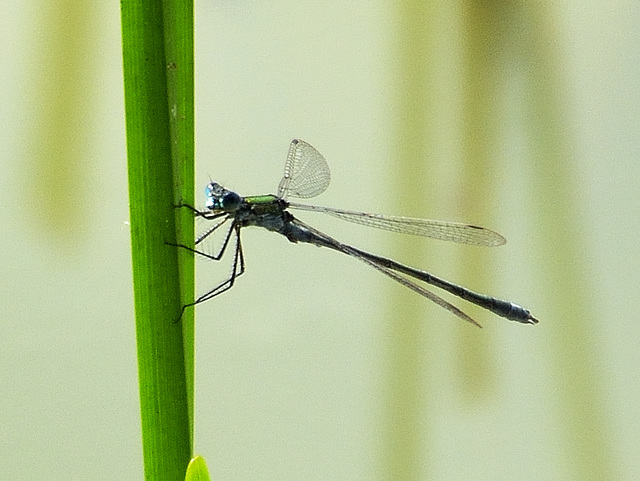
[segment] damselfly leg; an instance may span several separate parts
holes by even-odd
[[[232,218],[226,213],[222,213],[212,214],[208,212],[202,212],[188,205],[184,205],[180,207],[186,207],[192,210],[196,216],[209,220],[223,218],[197,237],[194,248],[181,244],[171,244],[185,249],[198,255],[211,260],[218,261],[222,259],[230,243],[234,244],[234,249],[232,269],[229,277],[204,294],[199,297],[192,303],[185,304],[182,308],[179,320],[184,312],[186,308],[202,303],[224,292],[229,289],[234,285],[235,279],[245,272],[245,264],[240,235],[240,227],[236,221],[232,220],[230,225],[225,234],[222,242],[219,248],[213,254],[197,248],[203,244],[213,233],[228,222]]]

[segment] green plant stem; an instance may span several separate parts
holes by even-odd
[[[123,0],[121,4],[131,236],[141,414],[145,476],[147,480],[182,480],[190,458],[192,441],[193,357],[193,319],[188,311],[180,322],[175,322],[181,311],[181,307],[193,294],[193,265],[183,253],[166,243],[191,243],[193,238],[193,220],[174,206],[180,202],[193,203],[193,11],[192,3],[151,0],[143,1]]]

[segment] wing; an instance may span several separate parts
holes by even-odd
[[[403,217],[387,216],[376,214],[357,212],[310,205],[292,203],[289,208],[320,212],[351,222],[395,232],[467,244],[485,246],[498,246],[506,243],[506,239],[498,233],[488,229],[468,224],[452,222]]]
[[[295,139],[291,142],[287,158],[283,177],[279,185],[277,194],[279,198],[286,199],[288,196],[300,198],[310,198],[318,195],[326,190],[330,182],[330,169],[324,157],[311,145],[301,140]]]

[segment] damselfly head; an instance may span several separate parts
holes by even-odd
[[[237,193],[228,190],[216,183],[212,182],[205,187],[206,204],[206,208],[213,211],[222,211],[231,212],[237,210],[242,202],[242,198]]]

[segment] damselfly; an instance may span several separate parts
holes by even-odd
[[[206,188],[206,210],[201,211],[191,208],[197,216],[213,224],[197,236],[194,249],[185,247],[197,254],[216,261],[220,260],[231,244],[233,251],[233,261],[231,275],[224,281],[198,298],[192,303],[185,305],[183,309],[206,301],[224,292],[233,286],[237,278],[245,272],[245,264],[240,235],[242,227],[257,226],[282,234],[292,243],[302,242],[339,251],[360,260],[466,321],[479,326],[475,320],[453,305],[409,278],[421,281],[444,290],[460,298],[484,308],[506,319],[526,324],[535,324],[539,321],[526,309],[513,303],[477,293],[423,271],[405,265],[390,259],[369,253],[339,241],[297,219],[287,209],[293,209],[320,212],[348,221],[391,231],[480,246],[498,246],[507,242],[501,235],[488,229],[467,224],[402,217],[386,216],[289,202],[288,198],[312,198],[324,192],[330,183],[330,169],[324,157],[313,147],[304,141],[295,139],[291,143],[285,166],[284,175],[278,187],[277,194],[242,197],[214,182],[209,183]],[[220,246],[214,254],[199,249],[203,242],[224,225],[227,229]]]

